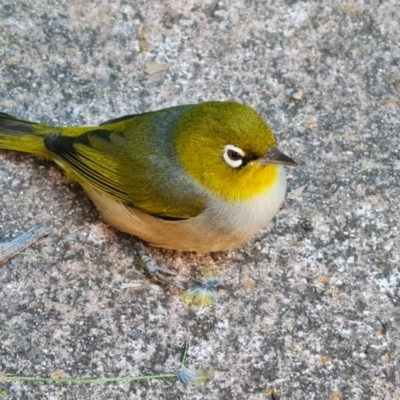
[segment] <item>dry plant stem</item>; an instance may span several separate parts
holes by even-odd
[[[6,262],[11,258],[19,253],[36,241],[49,233],[49,228],[43,226],[43,225],[39,225],[32,228],[23,234],[14,239],[10,242],[0,243],[0,266]]]

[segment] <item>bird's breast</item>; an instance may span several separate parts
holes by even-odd
[[[223,230],[225,234],[243,238],[243,242],[245,242],[261,229],[275,216],[284,200],[286,191],[286,174],[283,166],[277,166],[277,176],[275,182],[262,192],[249,199],[234,202],[230,202],[212,195],[207,208],[198,218],[202,218],[209,223],[210,228],[215,229]]]
[[[286,180],[284,168],[279,166],[278,178],[274,184],[263,193],[245,201],[229,202],[220,197],[210,194],[207,199],[205,208],[198,216],[176,221],[161,219],[127,206],[114,200],[99,191],[86,189],[88,193],[101,212],[103,216],[111,225],[124,232],[130,233],[155,246],[176,250],[205,252],[222,251],[238,247],[249,239],[269,222],[278,211],[284,199],[286,188]]]

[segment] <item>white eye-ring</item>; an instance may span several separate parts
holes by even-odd
[[[224,147],[223,157],[226,163],[233,168],[238,168],[242,166],[244,161],[243,159],[245,156],[245,152],[241,149],[233,145],[229,144]]]

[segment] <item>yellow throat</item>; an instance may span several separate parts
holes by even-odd
[[[279,169],[277,165],[264,165],[256,160],[263,157],[271,147],[275,147],[275,139],[270,128],[256,111],[244,105],[231,102],[219,103],[219,107],[213,107],[214,103],[210,102],[198,105],[183,116],[177,128],[175,136],[176,148],[178,159],[184,171],[195,181],[203,187],[229,202],[237,202],[249,200],[265,192],[277,182],[279,175]],[[224,149],[228,144],[243,150],[247,163],[240,168],[232,168],[223,158]],[[202,120],[202,124],[197,123]]]

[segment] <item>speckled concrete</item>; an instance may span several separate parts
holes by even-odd
[[[20,117],[54,124],[93,124],[116,116],[209,99],[234,99],[257,108],[273,126],[282,150],[299,161],[299,168],[289,170],[289,191],[310,182],[304,192],[286,206],[266,229],[238,251],[202,256],[157,250],[151,251],[156,260],[179,269],[179,282],[194,280],[202,266],[218,267],[225,279],[217,304],[205,310],[183,304],[178,295],[148,281],[134,259],[132,239],[107,227],[81,189],[66,179],[52,163],[29,156],[0,151],[0,241],[7,241],[41,222],[53,230],[27,250],[45,257],[19,255],[0,267],[0,372],[15,373],[30,359],[22,374],[51,376],[58,369],[72,377],[108,377],[173,371],[177,367],[185,338],[191,338],[188,367],[196,370],[209,369],[213,378],[206,386],[186,386],[175,381],[83,386],[34,383],[0,382],[9,399],[292,399],[400,399],[399,217],[400,177],[400,6],[397,0],[337,2],[303,1],[173,1],[167,6],[152,0],[134,2],[101,0],[92,3],[73,0],[0,0],[0,110]],[[149,60],[169,67],[167,72],[152,75],[144,73]],[[136,281],[139,286],[121,290],[121,283]],[[304,94],[299,102],[290,98],[301,90]]]

